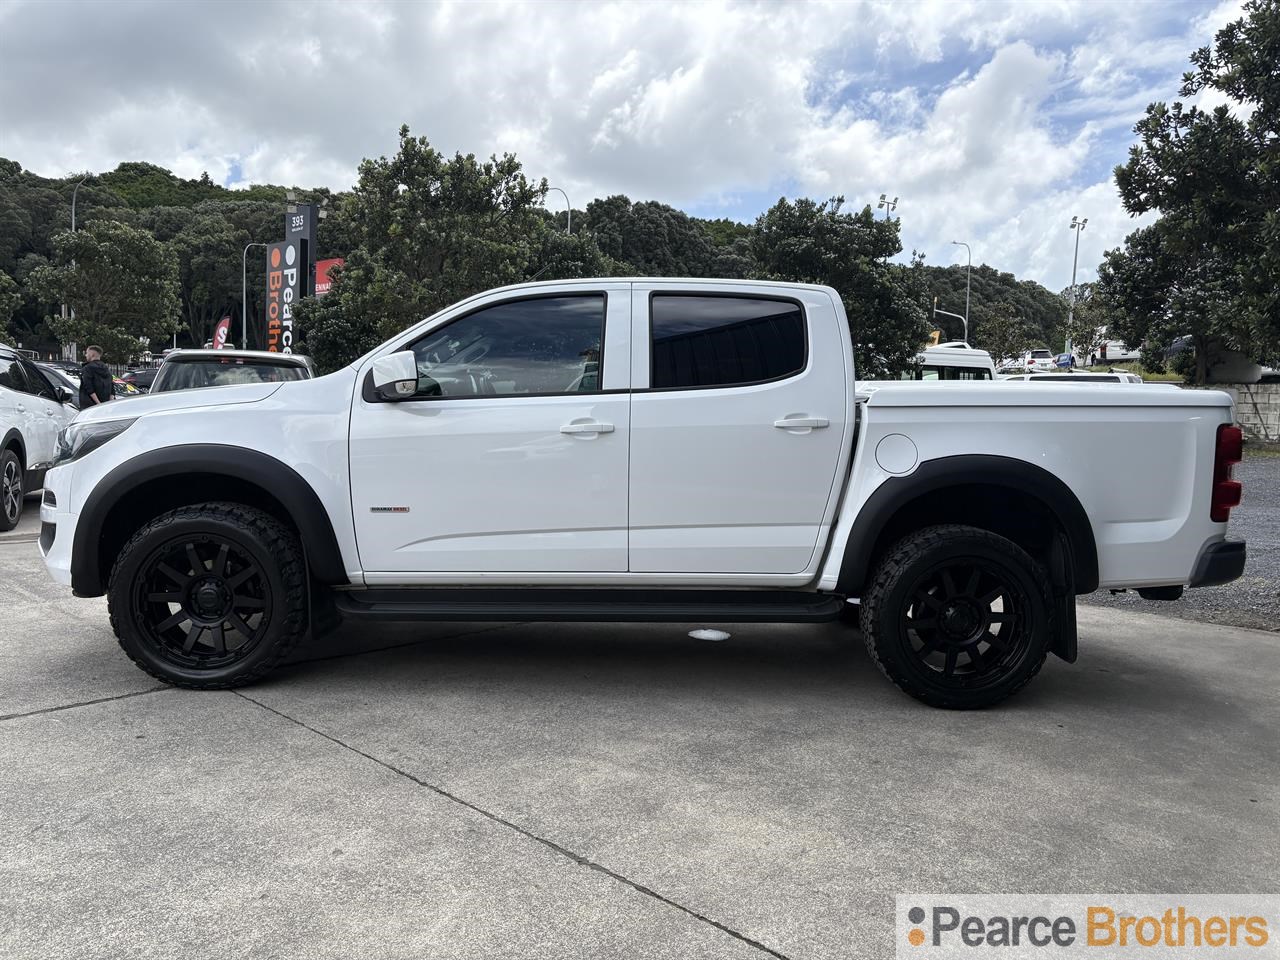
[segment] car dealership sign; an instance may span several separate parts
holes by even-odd
[[[267,251],[267,278],[265,300],[266,336],[266,349],[273,352],[292,353],[294,340],[293,310],[302,293],[302,262],[298,243],[287,240],[269,245]]]

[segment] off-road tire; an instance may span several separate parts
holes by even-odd
[[[860,623],[867,651],[883,674],[905,693],[931,706],[949,709],[976,709],[995,705],[1021,690],[1041,670],[1054,634],[1055,617],[1050,584],[1045,570],[1022,547],[994,533],[965,525],[949,524],[925,528],[902,539],[880,560],[873,573],[869,588],[860,599]],[[988,584],[1004,579],[1011,596],[1018,597],[1021,610],[1009,636],[1015,653],[1009,663],[996,662],[992,677],[973,676],[966,682],[940,675],[924,665],[905,628],[915,586],[949,563],[977,563],[994,572]]]
[[[253,683],[272,671],[301,642],[307,631],[308,592],[307,571],[303,550],[293,530],[259,509],[236,503],[210,502],[176,508],[149,521],[134,534],[120,552],[111,572],[108,588],[109,618],[123,651],[143,670],[168,684],[193,689],[227,689]],[[155,641],[138,596],[145,567],[159,552],[187,538],[214,544],[231,543],[259,566],[263,593],[270,591],[262,631],[253,647],[237,661],[208,668],[182,666],[169,661]]]

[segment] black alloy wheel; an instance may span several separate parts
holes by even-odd
[[[0,531],[12,530],[16,526],[21,516],[24,492],[24,479],[22,465],[15,452],[9,449],[0,454]]]
[[[270,586],[262,567],[249,552],[230,539],[207,535],[188,535],[169,541],[153,551],[134,582],[133,609],[143,635],[158,656],[177,666],[189,669],[212,669],[232,664],[248,655],[265,634],[273,616]]]
[[[180,507],[146,522],[123,547],[113,567],[107,593],[112,624],[123,649],[141,669],[171,684],[198,689],[225,689],[255,681],[277,666],[306,634],[309,589],[304,552],[294,531],[267,513],[240,503],[213,502]]]
[[[868,651],[882,672],[906,693],[929,705],[957,710],[991,706],[1019,691],[1042,667],[1056,627],[1052,594],[1044,568],[1017,544],[987,530],[955,524],[927,527],[906,536],[881,558],[860,601],[860,623]]]

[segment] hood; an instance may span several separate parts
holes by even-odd
[[[282,386],[281,381],[272,383],[241,384],[164,392],[113,399],[107,403],[84,408],[75,418],[76,422],[111,420],[143,416],[148,414],[205,407],[257,402],[268,398]]]

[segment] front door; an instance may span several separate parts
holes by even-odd
[[[350,441],[352,500],[361,563],[370,582],[427,582],[474,574],[625,572],[627,560],[627,466],[629,427],[627,344],[630,314],[628,283],[532,298],[496,299],[441,321],[397,349],[412,349],[418,359],[418,393],[400,402],[380,402],[362,382],[353,406]]]
[[[838,467],[849,446],[851,400],[845,388],[852,375],[849,351],[839,325],[844,322],[826,293],[815,289],[794,297],[772,296],[771,288],[726,284],[715,292],[682,292],[677,281],[634,284],[632,441],[630,471],[630,571],[681,574],[799,575],[816,564],[816,550],[834,508]]]

